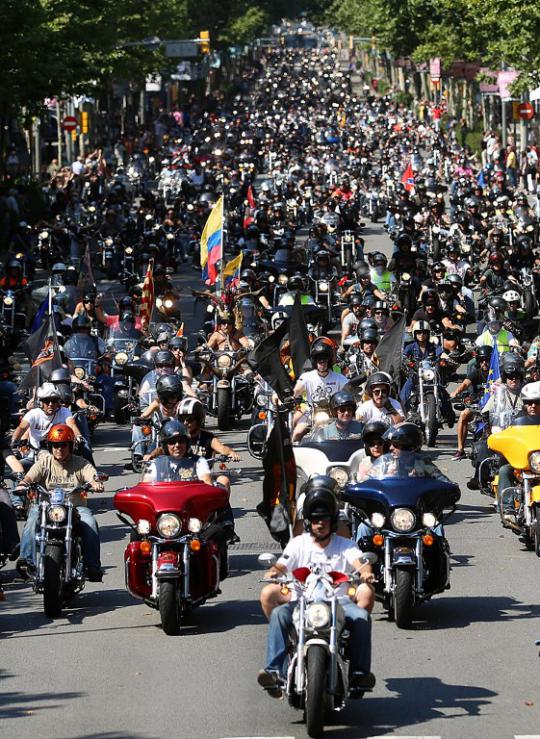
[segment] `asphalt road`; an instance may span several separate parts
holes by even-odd
[[[242,453],[241,473],[234,478],[232,500],[241,542],[231,550],[231,577],[224,582],[222,596],[196,610],[178,637],[167,637],[159,628],[159,614],[131,597],[124,588],[122,552],[129,535],[112,510],[112,495],[117,489],[134,484],[137,476],[123,469],[127,459],[128,430],[110,425],[99,428],[94,441],[99,468],[111,475],[104,494],[93,496],[90,503],[100,524],[102,537],[102,559],[106,572],[103,584],[89,584],[55,622],[44,617],[41,599],[16,577],[11,565],[5,570],[7,602],[0,605],[1,664],[0,733],[3,739],[142,738],[222,739],[236,737],[306,737],[300,714],[283,702],[269,698],[256,684],[256,673],[264,664],[266,625],[258,605],[260,571],[255,563],[260,552],[275,548],[255,507],[261,496],[260,464],[246,454],[246,426],[222,437]],[[327,732],[328,737],[427,736],[447,739],[540,736],[539,660],[534,641],[540,635],[539,562],[533,553],[525,551],[515,536],[502,530],[489,500],[465,488],[470,463],[451,461],[456,434],[445,431],[434,454],[443,471],[462,486],[462,501],[447,530],[453,563],[451,590],[420,607],[414,629],[400,632],[377,605],[373,617],[374,670],[378,681],[374,692],[361,701],[351,702]],[[388,243],[379,226],[368,229],[368,250]],[[185,297],[186,321],[195,326],[193,301]],[[186,270],[182,284],[196,280],[195,272]]]

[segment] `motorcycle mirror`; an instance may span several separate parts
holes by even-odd
[[[373,552],[367,552],[362,555],[361,560],[362,564],[368,564],[372,565],[376,563],[378,560],[378,555]]]
[[[109,475],[105,473],[96,473],[95,477],[94,475],[94,480],[96,481],[103,482],[107,481],[109,479]]]
[[[275,565],[277,558],[275,554],[266,552],[259,555],[257,560],[260,567],[264,569],[268,569]]]
[[[174,269],[171,267],[166,267],[165,272],[167,275],[171,275],[174,274]]]

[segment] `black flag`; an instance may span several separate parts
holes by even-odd
[[[293,308],[289,323],[289,337],[290,353],[293,366],[295,379],[298,379],[303,372],[311,369],[309,337],[299,291],[297,291],[295,297]]]
[[[401,368],[406,321],[404,314],[382,338],[375,351],[375,354],[379,361],[379,370],[389,373],[391,377],[398,381]]]
[[[278,328],[267,337],[253,350],[248,355],[247,359],[248,363],[253,370],[258,372],[277,394],[281,401],[293,395],[293,383],[282,364],[280,358],[280,345],[287,331],[287,325],[284,321]]]
[[[291,537],[295,511],[296,465],[289,431],[285,421],[285,411],[277,412],[274,425],[269,436],[263,461],[264,474],[263,483],[263,500],[257,506],[257,511],[264,519],[273,538],[284,547]]]
[[[30,370],[21,383],[20,389],[32,388],[37,386],[49,378],[53,370],[60,368],[62,364],[56,331],[53,318],[49,315],[39,329],[31,334],[23,346],[23,348],[31,364]]]

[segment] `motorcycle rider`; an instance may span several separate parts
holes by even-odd
[[[357,294],[353,294],[349,300],[349,305],[350,311],[343,315],[341,329],[341,346],[345,345],[345,340],[350,337],[350,339],[348,343],[357,336],[358,325],[361,320],[365,310],[361,296]]]
[[[309,568],[317,564],[328,565],[329,569],[345,572],[357,571],[362,577],[363,583],[358,586],[353,602],[343,598],[342,602],[350,634],[350,681],[351,697],[375,687],[375,678],[371,671],[371,630],[370,615],[374,602],[373,576],[371,565],[361,563],[362,551],[350,541],[335,534],[338,525],[339,505],[336,497],[337,483],[326,475],[317,475],[310,478],[306,484],[303,512],[306,533],[291,539],[276,563],[265,575],[271,580],[303,566]],[[258,673],[258,683],[273,697],[281,697],[285,676],[288,636],[292,624],[295,596],[293,591],[283,595],[278,584],[267,584],[261,592],[260,600],[263,613],[270,620],[267,644],[266,667]]]
[[[335,419],[332,423],[316,430],[309,440],[314,442],[348,439],[360,438],[364,427],[363,424],[355,420],[356,404],[351,393],[346,390],[341,390],[333,394],[330,400],[330,408]]]
[[[13,258],[8,261],[5,267],[5,272],[4,276],[0,278],[0,291],[14,291],[16,300],[19,301],[19,312],[26,313],[26,320],[25,327],[29,328],[31,325],[34,311],[31,297],[29,293],[29,282],[23,274],[23,266],[19,260]]]
[[[388,260],[384,254],[377,252],[372,256],[372,264],[373,266],[370,272],[370,280],[377,290],[381,292],[385,295],[390,292],[396,281],[395,275],[387,269]]]
[[[399,402],[390,397],[392,382],[391,377],[385,372],[375,372],[367,380],[365,389],[369,397],[369,399],[361,403],[357,410],[356,419],[365,423],[372,421],[381,421],[388,426],[398,424],[405,420],[405,416],[402,408]]]
[[[307,403],[311,407],[320,397],[328,398],[347,384],[347,379],[342,375],[331,370],[333,359],[333,350],[330,340],[320,337],[312,345],[310,355],[313,369],[300,375],[294,389],[294,397],[299,398],[305,395]],[[305,412],[299,412],[295,415],[293,435],[293,442],[298,441],[304,436],[309,427],[309,414]]]
[[[170,419],[165,422],[160,431],[160,442],[163,453],[152,460],[143,476],[143,482],[154,482],[176,480],[186,481],[191,480],[199,480],[209,485],[212,484],[211,472],[205,457],[188,455],[189,436],[186,428],[178,419]]]
[[[236,329],[234,316],[227,312],[221,312],[218,321],[218,329],[212,334],[208,340],[208,348],[214,351],[238,351],[251,348],[249,340],[240,330]]]
[[[54,487],[60,487],[70,489],[89,482],[94,492],[102,492],[104,488],[102,482],[96,480],[96,469],[83,458],[73,455],[75,435],[72,429],[65,423],[56,423],[47,431],[47,443],[50,451],[41,455],[25,475],[16,491],[20,488],[24,489],[31,485],[40,485],[50,490]],[[100,556],[99,531],[92,512],[87,506],[85,498],[78,494],[71,497],[79,513],[86,575],[91,582],[101,582],[102,576]],[[33,504],[29,510],[21,541],[21,556],[15,567],[24,578],[34,564],[35,530],[39,515],[39,505]]]
[[[450,398],[455,398],[463,393],[468,393],[474,398],[478,396],[487,382],[493,347],[486,345],[479,348],[476,353],[476,357],[471,360],[467,366],[466,376],[462,382],[450,393]],[[465,457],[465,453],[464,449],[468,431],[468,426],[474,415],[473,411],[469,408],[465,407],[461,412],[458,420],[457,429],[457,450],[452,460],[458,461]]]

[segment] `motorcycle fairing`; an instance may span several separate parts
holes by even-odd
[[[456,503],[460,497],[459,486],[431,478],[403,478],[371,479],[361,483],[347,484],[341,494],[342,500],[362,509],[369,515],[377,511],[383,511],[387,517],[393,508],[400,507],[406,507],[414,509],[420,514],[427,511],[440,515],[444,508],[450,507]]]
[[[519,469],[523,470],[528,469],[529,465],[528,457],[530,453],[540,449],[540,425],[535,424],[533,425],[512,425],[501,431],[494,433],[488,437],[488,445],[489,449],[503,454],[510,465],[515,469]]]

